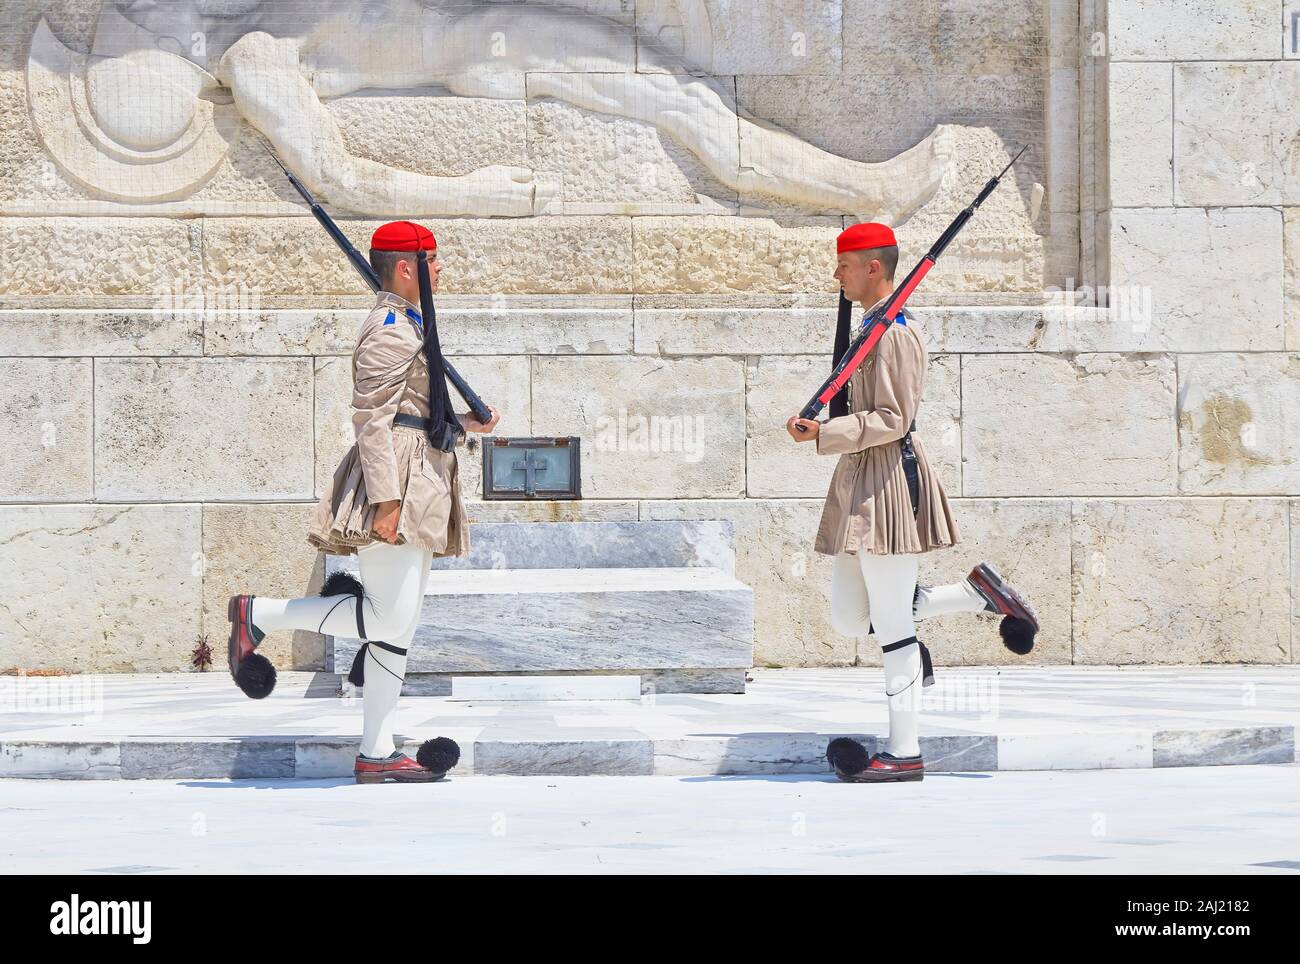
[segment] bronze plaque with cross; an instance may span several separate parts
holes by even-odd
[[[576,437],[531,438],[492,438],[483,445],[483,500],[580,499],[580,439]]]

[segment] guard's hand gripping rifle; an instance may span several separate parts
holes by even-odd
[[[831,374],[799,414],[802,419],[813,420],[846,385],[854,373],[879,342],[907,300],[947,247],[1028,147],[1022,148],[1001,173],[989,180],[971,205],[958,214],[925,256],[912,270],[895,290],[888,300],[866,319],[859,334],[850,344]],[[801,433],[808,430],[802,426],[796,426]]]
[[[285,174],[291,184],[309,206],[312,214],[334,241],[373,291],[377,292],[381,286],[380,279],[369,262],[356,248],[301,182],[280,160],[273,150],[267,145],[267,150]],[[493,416],[488,407],[456,370],[450,361],[444,358],[443,365],[446,377],[469,407],[474,418],[482,424],[488,424]]]

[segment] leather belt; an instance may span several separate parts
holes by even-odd
[[[448,452],[454,450],[460,435],[448,422],[443,424],[440,439],[437,428],[433,432],[434,440],[432,444],[441,451]],[[432,426],[432,419],[406,413],[397,413],[394,417],[394,424],[417,428],[423,431],[427,437]]]

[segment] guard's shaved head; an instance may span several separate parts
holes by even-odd
[[[415,269],[414,252],[409,252],[378,250],[371,248],[369,252],[369,262],[379,276],[382,288],[393,291],[392,284],[397,266],[400,262],[405,261],[409,262],[413,273]]]
[[[855,252],[849,252],[859,256],[864,266],[873,260],[879,260],[885,277],[888,281],[893,281],[899,258],[899,250],[897,245],[871,249],[865,249]]]

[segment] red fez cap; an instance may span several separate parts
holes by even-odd
[[[371,243],[371,249],[383,251],[403,251],[436,250],[436,240],[430,230],[416,223],[404,220],[391,222],[383,225],[374,232]]]
[[[837,238],[837,253],[859,250],[896,246],[897,242],[891,227],[880,223],[869,222],[856,224],[843,231]]]

